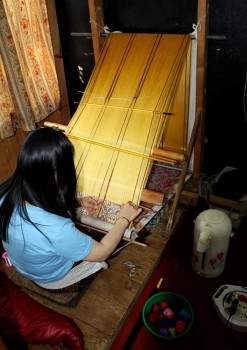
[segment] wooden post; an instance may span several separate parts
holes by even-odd
[[[104,22],[103,9],[102,0],[88,0],[89,12],[91,27],[92,36],[94,53],[95,64],[97,63],[104,40],[100,35],[100,32],[103,32],[104,28]]]
[[[199,24],[197,36],[197,61],[196,84],[196,114],[201,114],[202,112],[202,117],[200,123],[195,143],[194,152],[194,168],[193,173],[194,177],[199,179],[201,170],[203,152],[204,138],[204,121],[205,99],[205,87],[206,65],[207,50],[206,39],[207,27],[209,12],[209,0],[199,0],[198,3],[198,10],[197,19]]]

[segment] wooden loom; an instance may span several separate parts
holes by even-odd
[[[105,42],[98,62],[94,69],[85,91],[75,114],[64,131],[75,147],[75,163],[78,179],[78,191],[94,196],[100,200],[107,200],[114,203],[120,204],[129,200],[139,205],[142,201],[162,206],[164,194],[148,190],[145,187],[154,161],[177,166],[181,168],[181,175],[168,222],[167,229],[171,228],[187,171],[199,122],[199,117],[195,119],[194,126],[188,143],[188,121],[190,97],[191,39],[190,35],[158,34],[110,34]],[[58,126],[54,124],[46,123],[47,126]]]

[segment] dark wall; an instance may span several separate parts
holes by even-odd
[[[245,92],[246,84],[247,62],[247,4],[246,0],[231,1],[232,0],[215,0],[211,2],[211,10],[209,16],[209,36],[225,36],[225,39],[219,40],[214,40],[208,39],[207,85],[206,93],[207,97],[205,125],[205,135],[208,141],[205,145],[204,166],[204,172],[208,174],[218,173],[226,166],[231,166],[239,169],[246,168],[245,161],[247,146],[247,128],[245,111],[246,105],[246,97]]]
[[[197,21],[197,0],[151,0],[141,0],[137,1],[129,0],[103,0],[105,23],[109,28],[111,32],[117,30],[128,32],[136,32],[179,33],[191,33],[193,30],[191,25]]]
[[[82,96],[82,92],[84,91],[94,65],[94,60],[92,38],[88,33],[91,34],[91,28],[89,16],[88,1],[86,0],[55,0],[62,48],[65,72],[71,115],[73,115]]]

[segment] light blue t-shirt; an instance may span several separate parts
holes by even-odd
[[[8,255],[10,261],[19,272],[28,278],[36,282],[45,283],[54,282],[64,277],[68,272],[76,261],[84,259],[91,251],[93,244],[93,239],[89,236],[83,233],[76,228],[72,220],[50,213],[38,207],[32,206],[27,206],[28,214],[30,218],[38,227],[40,231],[30,223],[22,219],[16,210],[11,219],[8,232],[8,243],[3,241],[3,245]]]

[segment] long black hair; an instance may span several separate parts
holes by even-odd
[[[73,157],[74,155],[74,150],[73,146],[67,137],[63,133],[52,128],[41,128],[33,131],[28,135],[22,146],[18,157],[16,170],[10,178],[0,185],[0,198],[2,202],[0,206],[0,234],[2,239],[8,241],[8,227],[14,210],[17,209],[21,217],[35,225],[29,218],[26,208],[27,203],[41,208],[51,213],[66,217],[70,217],[75,221],[77,204],[76,191],[77,181]]]

